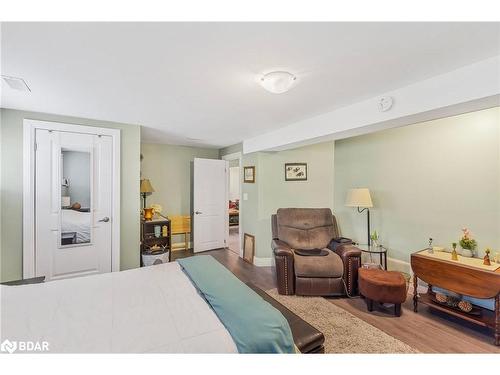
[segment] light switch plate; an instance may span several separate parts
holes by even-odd
[[[248,193],[243,193],[243,199],[244,201],[248,200]]]

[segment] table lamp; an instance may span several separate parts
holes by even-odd
[[[373,205],[369,189],[367,188],[353,188],[348,191],[346,202],[346,207],[357,207],[358,212],[361,213],[366,210],[367,212],[367,231],[368,229],[367,237],[368,241],[367,243],[369,247],[371,245],[370,230],[370,212],[369,208],[373,207]]]
[[[155,191],[151,184],[149,179],[142,179],[140,183],[140,192],[143,198],[143,207],[145,210],[146,206],[146,197],[149,193],[150,194]]]

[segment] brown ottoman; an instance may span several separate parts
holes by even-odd
[[[391,303],[395,305],[394,309],[394,313],[397,317],[401,315],[401,304],[405,302],[407,294],[407,290],[406,281],[401,273],[393,271],[387,271],[380,269],[374,269],[360,268],[358,271],[358,285],[360,294],[365,297],[369,311],[373,311],[373,300],[382,303]]]

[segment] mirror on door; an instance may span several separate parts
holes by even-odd
[[[81,244],[86,244],[91,243],[91,152],[79,151],[63,148],[61,150],[61,174],[62,178],[61,185],[61,240],[60,245],[63,246]]]

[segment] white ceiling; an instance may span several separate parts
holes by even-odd
[[[3,23],[1,31],[1,74],[24,78],[33,92],[21,92],[2,87],[2,107],[35,111],[142,125],[142,141],[191,145],[226,146],[319,114],[500,54],[500,23],[495,23]],[[266,92],[255,82],[259,75],[274,70],[288,70],[299,77],[296,86],[288,93],[277,95]]]

